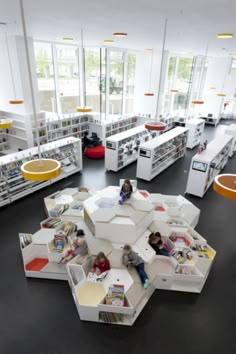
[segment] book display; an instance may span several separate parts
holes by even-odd
[[[21,166],[24,162],[38,158],[38,151],[36,147],[19,152],[0,157],[0,206],[7,204],[22,197],[46,186],[68,176],[81,170],[82,168],[82,163],[81,140],[73,137],[60,140],[54,143],[45,144],[42,150],[42,158],[53,158],[61,162],[62,172],[60,176],[50,181],[38,182],[33,182],[24,180],[21,173]]]
[[[117,171],[123,168],[129,164],[137,160],[139,147],[142,143],[151,140],[156,137],[158,133],[146,130],[144,125],[131,129],[126,132],[117,134],[106,139],[105,165],[106,170]]]
[[[168,132],[161,135],[148,142],[141,144],[139,148],[138,161],[137,168],[137,172],[136,177],[149,181],[159,174],[171,165],[180,158],[184,156],[187,142],[188,134],[188,129],[179,127],[173,129]]]
[[[198,196],[199,197],[203,197],[212,184],[215,178],[226,165],[232,148],[233,141],[233,137],[229,135],[219,135],[208,144],[206,149],[200,155],[199,153],[192,157],[186,190],[186,194],[187,193]]]
[[[51,279],[68,280],[75,303],[81,320],[91,321],[110,324],[133,325],[137,318],[155,290],[160,289],[200,293],[205,283],[215,257],[216,253],[202,236],[194,230],[198,220],[200,212],[194,205],[181,196],[171,196],[159,194],[154,194],[141,190],[136,190],[124,205],[118,205],[120,187],[108,187],[91,195],[84,187],[81,193],[78,188],[69,188],[55,193],[44,200],[48,214],[57,201],[61,203],[65,202],[69,204],[69,209],[75,200],[80,200],[84,209],[84,213],[67,221],[63,220],[63,214],[55,218],[50,217],[41,223],[41,229],[34,234],[19,234],[25,272],[26,277],[37,277]],[[145,262],[145,268],[150,281],[150,286],[145,290],[134,268],[126,268],[121,261],[123,247],[126,242],[131,244],[133,249]],[[77,229],[83,229],[88,247],[88,254],[84,256],[76,255],[65,264],[59,261],[70,249]],[[111,269],[99,275],[90,272],[96,255],[102,251],[109,258]],[[169,256],[158,255],[147,241],[151,232],[161,232],[163,243],[168,251]]]
[[[187,121],[185,127],[189,129],[187,143],[186,147],[192,149],[196,146],[199,145],[202,139],[202,135],[204,130],[205,122],[203,119],[192,119]]]

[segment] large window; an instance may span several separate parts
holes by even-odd
[[[78,46],[51,43],[35,42],[34,46],[36,62],[38,85],[41,111],[55,112],[59,114],[70,113],[76,112],[76,107],[82,104],[87,106],[91,106],[94,112],[120,115],[128,113],[133,113],[134,89],[136,58],[135,52],[129,52],[124,50],[100,48],[96,47],[90,48],[84,48],[83,54]],[[84,68],[80,60],[84,55]]]
[[[56,54],[57,64],[58,80],[59,96],[60,108],[62,113],[69,113],[74,112],[76,107],[80,104],[79,95],[79,63],[78,48],[74,46],[62,45],[56,45]]]
[[[110,51],[110,66],[109,89],[109,113],[112,114],[122,114],[123,93],[124,73],[124,52],[122,51]]]
[[[166,82],[165,90],[164,113],[169,113],[171,112],[175,114],[179,113],[183,114],[187,107],[188,103],[188,96],[192,78],[193,62],[193,58],[191,57],[172,56],[169,58],[168,69],[168,76]]]
[[[136,54],[131,52],[128,52],[127,57],[127,81],[126,88],[127,86],[126,93],[125,112],[126,113],[133,113],[134,95],[135,76],[136,62]]]
[[[36,42],[34,45],[36,66],[36,70],[38,83],[39,96],[40,104],[40,110],[44,111],[57,112],[56,98],[55,79],[53,62],[52,49],[52,45],[47,43]]]
[[[92,107],[94,112],[98,112],[105,113],[105,104],[106,82],[106,49],[102,48],[85,48],[85,76],[86,98],[86,105]]]

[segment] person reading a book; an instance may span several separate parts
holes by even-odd
[[[149,236],[148,242],[151,247],[153,248],[157,255],[169,256],[169,251],[165,244],[163,243],[161,235],[159,232],[154,232],[156,233],[151,233]]]
[[[93,266],[91,270],[92,273],[96,273],[96,275],[99,275],[103,273],[104,272],[108,272],[106,271],[110,270],[110,262],[103,252],[99,252],[96,258],[95,259]]]
[[[76,236],[72,243],[72,244],[70,248],[62,258],[59,263],[66,263],[73,259],[75,257],[79,255],[81,256],[85,256],[88,252],[88,248],[87,243],[84,236],[86,235],[82,229],[79,229],[76,234]]]
[[[145,289],[147,289],[150,284],[149,278],[144,269],[144,261],[137,253],[133,251],[131,246],[127,244],[123,247],[122,263],[127,267],[132,266],[136,269],[136,270],[140,278],[142,284]]]
[[[120,198],[119,202],[121,205],[125,203],[127,200],[128,199],[130,198],[133,191],[133,188],[131,183],[129,179],[126,179],[123,184],[121,188],[120,194]]]

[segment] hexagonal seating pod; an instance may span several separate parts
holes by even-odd
[[[87,225],[96,238],[107,239],[113,242],[122,244],[127,243],[134,244],[137,239],[144,233],[154,218],[154,206],[137,191],[133,193],[130,199],[123,205],[119,205],[119,188],[115,187],[108,187],[100,192],[97,192],[95,195],[84,201],[84,213],[85,217],[84,219]]]

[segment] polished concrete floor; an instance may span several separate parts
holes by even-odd
[[[189,354],[222,354],[236,354],[236,202],[222,198],[210,189],[203,199],[188,196],[189,200],[196,204],[202,211],[197,229],[217,252],[217,257],[201,295],[177,292],[156,291],[133,327],[111,326],[80,321],[67,282],[31,279],[26,279],[24,275],[18,239],[18,232],[36,232],[39,228],[39,222],[45,218],[43,198],[53,192],[66,187],[83,186],[98,190],[108,185],[117,185],[121,177],[135,178],[136,162],[118,173],[104,173],[104,161],[85,160],[83,172],[36,193],[0,210],[1,230],[1,243],[0,272],[1,279],[0,294],[0,354],[116,354],[120,353],[129,354],[145,353],[154,354],[184,353]],[[183,194],[185,190],[191,158],[196,151],[187,151],[186,156],[160,175],[150,182],[139,181],[139,187],[154,192],[169,194]],[[205,136],[210,140],[223,129],[221,125],[217,128],[207,126]],[[236,172],[236,156],[229,160],[224,172]]]

